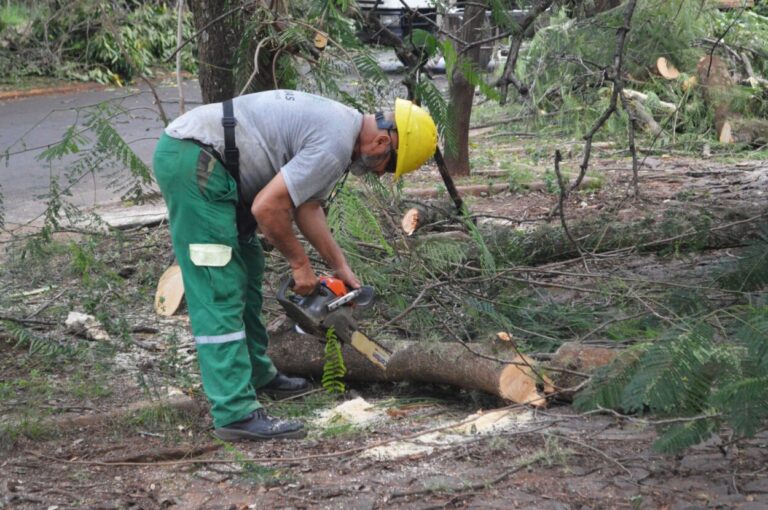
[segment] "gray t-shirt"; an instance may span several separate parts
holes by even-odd
[[[292,90],[274,90],[237,97],[232,101],[236,121],[236,141],[240,154],[240,176],[243,200],[250,204],[257,194],[278,172],[282,172],[293,204],[297,207],[307,201],[326,199],[349,164],[356,141],[362,125],[363,114],[342,104],[319,96]],[[196,107],[175,120],[164,130],[169,136],[179,139],[194,139],[210,146],[224,155],[224,130],[221,124],[222,112],[221,102]]]

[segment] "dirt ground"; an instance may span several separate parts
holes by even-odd
[[[322,426],[313,421],[317,412],[345,401],[319,392],[289,402],[264,402],[271,413],[308,420],[308,438],[301,440],[226,445],[213,440],[206,406],[197,390],[190,399],[182,395],[197,386],[193,371],[178,398],[187,403],[183,410],[145,408],[129,414],[127,404],[166,394],[172,389],[158,374],[180,373],[194,365],[193,347],[183,315],[165,319],[151,315],[151,303],[136,303],[131,340],[121,346],[110,365],[84,357],[78,366],[52,366],[28,360],[28,349],[2,342],[2,413],[17,420],[29,415],[24,430],[2,445],[0,465],[0,508],[199,508],[203,509],[294,508],[365,509],[393,508],[650,509],[676,510],[712,508],[754,510],[768,508],[768,431],[738,443],[721,436],[676,456],[657,454],[651,447],[657,433],[644,420],[604,414],[579,415],[567,405],[556,404],[540,411],[513,405],[476,392],[404,383],[353,386],[346,399],[363,398],[382,414],[378,420],[360,427],[340,422]],[[765,211],[768,167],[762,159],[697,158],[654,154],[646,159],[639,175],[640,199],[627,198],[632,163],[618,149],[605,145],[596,157],[591,175],[600,177],[599,187],[569,197],[565,208],[570,221],[610,210],[618,217],[630,219],[677,204],[720,206]],[[521,227],[540,223],[558,201],[557,193],[545,191],[517,191],[467,198],[473,213]],[[426,437],[477,412],[505,408],[516,424],[484,434],[472,430],[456,443],[427,442],[425,447],[397,458],[371,455],[375,448],[390,447],[407,438]],[[706,271],[709,263],[738,253],[737,249],[703,252],[694,257],[664,257],[651,253],[621,258],[621,271],[653,278],[668,271]],[[474,151],[486,171],[499,169],[498,162],[527,165],[528,147],[496,146],[492,154]],[[50,387],[34,405],[51,411],[43,418],[25,411],[30,402],[22,398],[38,384]],[[79,392],[57,393],[57,373],[75,375],[86,382]],[[49,292],[25,300],[26,311],[49,305],[56,299]],[[4,292],[32,291],[33,283],[16,280],[3,282]],[[426,172],[411,182],[433,188],[438,174]],[[508,179],[478,175],[458,184],[498,182]],[[580,159],[576,148],[563,167],[573,175]],[[561,270],[584,268],[582,259],[559,264]],[[544,178],[545,160],[532,174],[531,181]],[[71,420],[79,416],[92,417],[81,422]],[[152,242],[168,242],[159,234]],[[151,277],[141,283],[151,288]],[[147,272],[156,277],[158,266]]]

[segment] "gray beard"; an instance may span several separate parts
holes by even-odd
[[[371,172],[375,168],[371,165],[378,163],[378,159],[365,155],[360,157],[355,161],[353,161],[350,165],[349,169],[352,174],[359,177]]]

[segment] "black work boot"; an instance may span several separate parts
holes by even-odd
[[[282,420],[269,416],[262,407],[253,412],[249,417],[245,419],[214,430],[214,434],[217,438],[227,441],[250,440],[289,439],[304,438],[307,432],[303,430],[303,424],[295,420]]]
[[[263,394],[269,396],[274,399],[278,400],[298,395],[305,393],[311,389],[311,385],[306,379],[299,377],[289,377],[279,372],[276,376],[266,385],[256,390],[258,394]]]

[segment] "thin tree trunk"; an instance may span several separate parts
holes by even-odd
[[[465,176],[470,174],[468,134],[475,88],[466,77],[464,67],[468,64],[479,64],[481,49],[477,44],[465,52],[460,52],[458,60],[452,74],[449,78],[450,112],[448,121],[451,126],[449,131],[452,135],[448,143],[444,157],[450,176]],[[463,25],[458,36],[462,41],[468,44],[478,41],[482,38],[485,15],[485,2],[467,4],[464,12]]]
[[[204,103],[219,102],[233,97],[236,93],[233,69],[237,48],[242,37],[242,25],[239,21],[242,14],[239,10],[232,15],[212,24],[201,33],[198,39],[199,80]],[[189,7],[193,15],[196,30],[200,30],[217,18],[233,8],[233,2],[226,0],[189,0]]]

